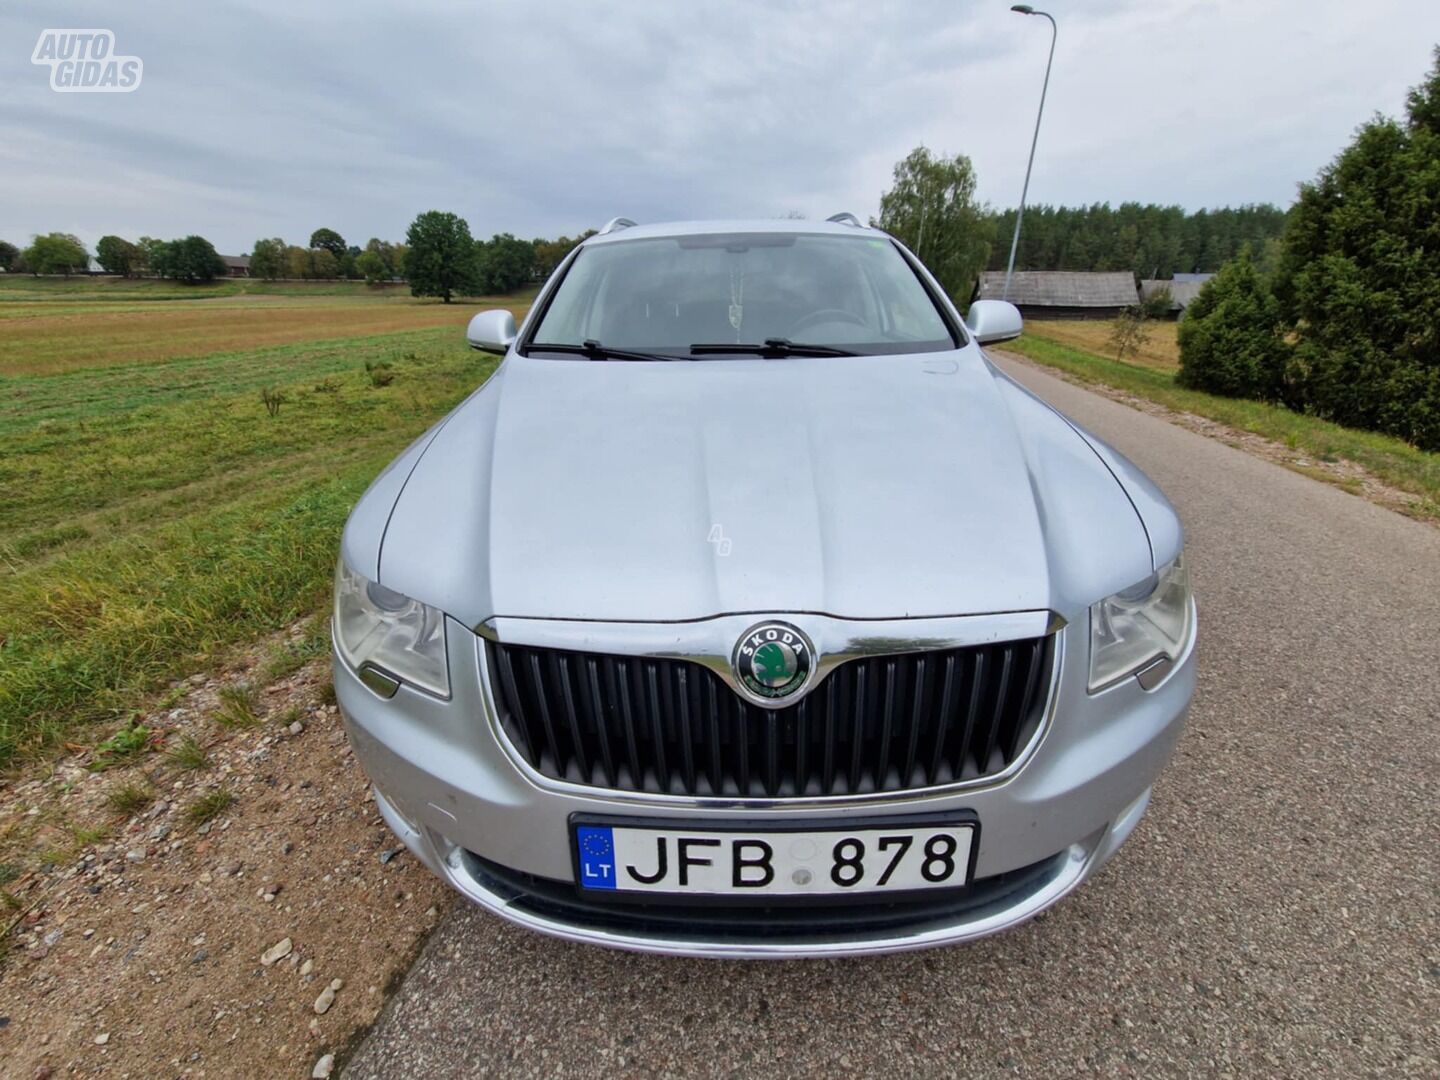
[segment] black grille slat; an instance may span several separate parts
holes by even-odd
[[[750,789],[750,765],[747,704],[731,694],[729,704],[732,717],[730,729],[737,756],[737,786],[739,791],[747,793]]]
[[[658,664],[654,661],[642,662],[644,700],[649,722],[649,731],[652,741],[652,757],[661,793],[671,790],[671,772],[666,759],[666,740],[664,730],[664,712],[661,707],[658,678]]]
[[[958,665],[957,658],[953,652],[945,654],[944,669],[939,709],[936,721],[931,754],[926,774],[926,784],[933,785],[936,781],[943,758],[946,736],[950,730],[956,685],[955,670]]]
[[[848,671],[841,669],[832,675],[824,703],[825,721],[825,735],[822,752],[823,756],[821,780],[821,793],[828,796],[833,790],[834,784],[837,729],[836,716],[840,695],[836,690],[837,684],[848,677]]]
[[[809,729],[809,699],[802,699],[797,707],[795,715],[795,760],[796,794],[804,794],[808,787],[810,779],[808,754],[810,734]]]
[[[696,791],[696,782],[694,756],[692,741],[693,737],[691,715],[691,704],[688,672],[684,665],[678,665],[673,669],[676,685],[677,719],[680,733],[681,755],[681,772],[686,792]]]
[[[851,761],[849,769],[849,790],[853,792],[858,791],[865,757],[865,718],[869,709],[867,697],[870,669],[873,662],[863,661],[856,665],[855,678],[855,687],[852,706],[852,728]]]
[[[912,786],[914,782],[914,773],[920,737],[926,718],[923,708],[925,701],[926,660],[922,655],[915,661],[909,736],[907,741],[903,767],[900,774],[900,783],[902,787]]]
[[[607,662],[607,679],[613,683],[611,699],[617,703],[622,729],[627,748],[627,757],[631,770],[631,787],[640,788],[644,782],[644,771],[640,763],[639,744],[636,735],[634,714],[631,705],[628,672],[625,662],[612,660]]]
[[[529,764],[537,768],[540,763],[540,751],[533,738],[533,734],[524,714],[521,710],[521,697],[517,689],[510,650],[496,650],[499,659],[498,666],[501,679],[504,698],[516,712],[518,723],[514,725],[520,736],[521,748]]]
[[[556,769],[563,777],[568,757],[562,755],[553,724],[540,670],[540,654],[532,652],[529,657],[529,667],[531,678],[531,687],[546,742]]]
[[[586,714],[594,731],[607,784],[612,788],[618,785],[618,774],[612,752],[609,728],[605,721],[598,669],[599,663],[595,657],[585,657],[583,667],[585,677],[582,684]]]
[[[581,774],[586,782],[592,782],[589,748],[582,732],[569,670],[569,656],[557,654],[553,654],[552,680],[557,673],[561,692],[560,696],[572,745],[571,749]]]
[[[1045,711],[1053,639],[1041,638],[983,646],[896,654],[840,661],[802,701],[771,710],[742,700],[711,668],[679,658],[630,657],[494,643],[488,646],[490,686],[499,720],[529,765],[545,775],[615,789],[673,794],[778,798],[901,791],[993,774],[1009,766],[1028,745]]]
[[[722,755],[719,688],[721,684],[717,678],[706,679],[705,693],[706,699],[706,724],[708,731],[710,778],[712,793],[717,795],[722,792],[724,767]]]
[[[954,774],[956,778],[963,778],[965,762],[970,750],[971,739],[974,735],[983,691],[986,672],[986,655],[984,650],[976,650],[972,655],[968,676],[969,682],[965,692],[965,708],[961,736],[957,742]],[[977,767],[983,772],[983,764],[977,763]]]
[[[1022,746],[1023,719],[1029,717],[1035,701],[1035,695],[1038,688],[1040,671],[1043,663],[1042,646],[1040,642],[1033,642],[1028,649],[1023,650],[1025,656],[1026,670],[1022,702],[1017,714],[1021,721],[1010,725],[1007,740],[1004,745],[1004,752],[1007,760],[1014,758]]]
[[[988,765],[998,741],[1004,718],[1004,707],[1009,693],[1014,660],[1014,650],[1004,649],[1000,658],[1000,670],[996,678],[993,704],[989,711],[983,748],[977,759],[981,773],[988,771]]]

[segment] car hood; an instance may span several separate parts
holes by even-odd
[[[1019,390],[971,348],[951,353],[889,357],[754,359],[659,363],[509,358],[492,380],[449,418],[426,446],[390,512],[377,565],[382,583],[442,608],[472,626],[491,616],[637,621],[698,619],[736,612],[812,612],[852,618],[893,618],[1034,610],[1092,601],[1095,588],[1122,588],[1150,572],[1146,535],[1122,488],[1096,454],[1061,418]]]

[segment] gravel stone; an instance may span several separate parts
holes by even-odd
[[[263,966],[271,966],[291,953],[293,946],[292,938],[286,937],[265,951],[259,959]]]

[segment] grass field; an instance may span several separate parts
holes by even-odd
[[[1033,335],[1096,355],[1113,357],[1114,350],[1110,342],[1113,323],[1108,320],[1031,320],[1026,323],[1027,331]],[[1177,337],[1179,322],[1164,320],[1146,322],[1148,339],[1131,357],[1127,357],[1127,363],[1172,373],[1179,368],[1179,351]]]
[[[1157,331],[1150,345],[1151,355],[1124,362],[1115,360],[1108,344],[1109,323],[1027,322],[1024,336],[1002,347],[1058,370],[1080,381],[1102,385],[1272,440],[1322,462],[1349,461],[1363,468],[1383,483],[1421,498],[1406,511],[1428,520],[1440,520],[1440,454],[1428,453],[1392,437],[1342,427],[1333,423],[1260,402],[1222,397],[1178,386],[1173,375],[1178,368],[1178,349],[1172,363],[1158,363],[1156,357],[1163,355],[1162,341],[1174,342],[1173,324],[1153,324],[1158,332],[1163,325],[1173,328],[1164,339]]]
[[[496,360],[468,349],[462,336],[467,317],[481,306],[508,306],[522,317],[529,298],[479,299],[447,306],[365,287],[245,289],[230,281],[163,303],[177,287],[155,283],[36,282],[21,279],[0,293],[0,764],[35,755],[94,726],[120,722],[168,679],[200,669],[215,650],[287,623],[324,605],[340,527],[354,500],[387,460],[489,376]],[[275,416],[261,403],[262,390],[283,397]],[[389,385],[367,372],[367,365],[389,365]]]

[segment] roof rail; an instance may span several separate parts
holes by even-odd
[[[624,217],[616,217],[609,220],[599,231],[597,235],[605,235],[620,229],[637,226],[635,221]]]
[[[841,212],[830,216],[826,220],[831,223],[844,224],[859,228],[865,227],[860,220],[852,213],[848,212]]]

